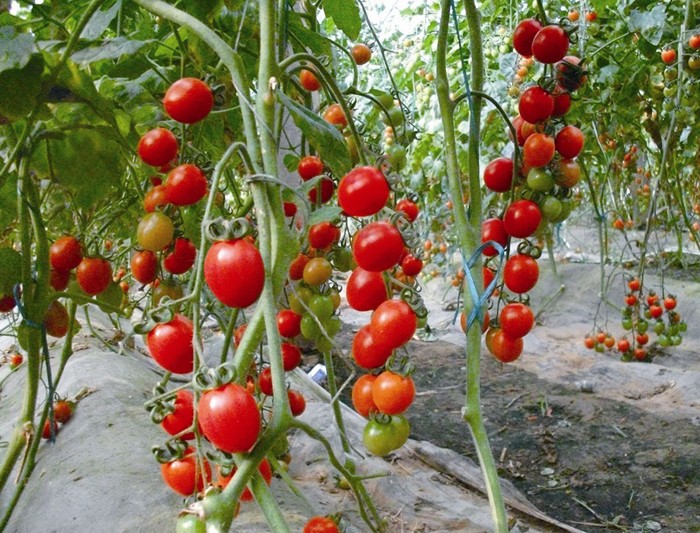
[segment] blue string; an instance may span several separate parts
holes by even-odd
[[[478,317],[480,323],[483,321],[484,315],[483,309],[490,298],[498,282],[499,274],[505,254],[505,251],[501,244],[495,241],[488,241],[481,244],[474,252],[467,261],[462,253],[462,260],[466,278],[471,298],[474,305],[471,310],[466,322],[467,332]],[[494,278],[485,289],[481,294],[477,288],[476,283],[471,273],[471,269],[481,258],[484,248],[492,247],[496,249],[499,259],[498,267]]]

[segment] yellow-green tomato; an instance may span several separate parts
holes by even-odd
[[[137,241],[140,247],[145,250],[156,251],[160,251],[172,243],[174,236],[174,226],[172,220],[164,214],[156,211],[145,215],[138,224],[137,233]]]

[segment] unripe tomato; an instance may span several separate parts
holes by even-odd
[[[321,285],[330,279],[333,271],[332,266],[326,258],[322,257],[317,257],[309,261],[304,268],[303,273],[303,281],[309,285],[314,286]]]
[[[148,213],[153,213],[158,207],[170,204],[169,203],[168,196],[168,191],[165,185],[154,185],[146,194],[143,201],[144,210]]]
[[[172,220],[164,214],[156,211],[145,215],[138,224],[137,231],[137,241],[140,247],[145,250],[156,251],[160,251],[172,243],[174,236],[174,226]]]

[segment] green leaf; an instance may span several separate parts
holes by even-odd
[[[293,172],[297,169],[300,158],[292,153],[287,153],[284,157],[283,162],[285,167],[289,172]]]
[[[0,114],[11,121],[22,119],[36,106],[41,90],[41,79],[44,67],[44,62],[41,56],[37,54],[31,57],[30,61],[22,68],[5,70],[0,75]]]
[[[0,189],[0,227],[4,227],[6,228],[16,219],[17,213],[16,186],[16,181],[17,177],[13,174],[9,174],[4,181]]]
[[[295,13],[290,13],[290,17],[288,25],[288,31],[296,38],[292,42],[294,45],[296,40],[302,44],[318,57],[332,57],[331,44],[319,34],[308,29],[302,25],[299,15]]]
[[[116,37],[118,38],[106,40],[100,46],[87,48],[74,53],[70,58],[75,62],[79,64],[87,64],[106,59],[118,59],[126,55],[132,55],[139,51],[148,41],[130,40],[123,37]]]
[[[14,285],[21,281],[21,255],[10,247],[4,247],[0,249],[0,294],[5,295],[12,293]]]
[[[354,41],[358,38],[361,27],[361,20],[359,7],[356,0],[324,0],[322,4],[326,17],[332,18],[337,27],[346,34],[349,39]]]
[[[650,43],[655,46],[659,44],[663,37],[663,33],[666,17],[666,11],[663,5],[657,4],[649,11],[641,11],[634,8],[630,14],[628,26],[630,31],[634,32],[638,32]]]
[[[53,178],[72,192],[76,207],[81,208],[92,207],[114,190],[119,183],[126,164],[119,146],[112,138],[114,134],[110,128],[103,126],[87,127],[68,131],[62,138],[51,139],[41,144],[34,154],[35,158],[34,162],[36,170],[40,175]]]
[[[12,26],[4,26],[0,28],[0,72],[11,69],[21,69],[25,67],[29,61],[31,57],[37,50],[34,36],[28,33],[23,33],[17,34],[15,30]]]
[[[340,216],[343,211],[341,207],[335,206],[328,205],[330,206],[324,206],[312,212],[309,218],[308,223],[309,226],[322,222],[327,221],[332,221],[336,219]]]
[[[282,104],[287,108],[295,123],[318,153],[320,158],[329,166],[335,175],[341,176],[348,172],[351,166],[351,159],[346,140],[336,128],[311,111],[292,100],[279,90],[277,96]]]
[[[99,9],[90,19],[90,20],[81,33],[80,38],[83,39],[92,41],[100,37],[107,29],[118,13],[121,8],[121,0],[117,0],[113,6],[105,11]]]

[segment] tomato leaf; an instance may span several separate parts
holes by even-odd
[[[642,11],[635,9],[632,10],[629,18],[628,27],[631,32],[638,32],[650,43],[655,46],[659,45],[663,37],[663,32],[666,19],[666,10],[663,5],[657,4],[649,11]]]
[[[14,285],[21,281],[21,255],[10,247],[4,247],[0,249],[0,294],[4,295],[12,293]]]
[[[87,64],[106,59],[118,59],[124,56],[133,55],[145,45],[147,41],[130,40],[123,37],[117,37],[117,38],[106,40],[100,46],[87,48],[74,53],[70,58],[75,62],[79,64]]]
[[[5,70],[0,73],[0,108],[0,114],[12,121],[22,119],[36,106],[41,90],[41,78],[44,67],[44,62],[41,56],[37,54],[31,57],[23,68]]]
[[[335,175],[343,175],[349,171],[351,166],[351,160],[346,140],[336,128],[308,109],[295,102],[278,90],[277,96],[282,104],[287,108],[295,123],[299,127],[310,143],[317,151],[320,157],[332,170]]]
[[[105,11],[99,9],[90,19],[90,20],[81,33],[80,38],[91,41],[96,39],[102,35],[107,29],[118,13],[121,8],[121,0],[117,0],[113,6]]]
[[[23,33],[17,34],[14,28],[10,26],[0,27],[0,72],[11,69],[21,69],[25,67],[29,61],[31,57],[37,50],[34,36],[28,33]]]
[[[322,5],[326,16],[332,18],[338,28],[345,33],[350,40],[354,41],[358,38],[361,27],[361,20],[359,7],[356,0],[324,0]]]
[[[332,57],[331,48],[329,42],[317,33],[310,30],[303,26],[299,15],[295,13],[290,13],[289,25],[288,27],[289,31],[295,38],[291,44],[301,43],[311,51],[316,57]]]
[[[17,213],[16,186],[16,175],[11,173],[6,176],[6,178],[0,187],[0,226],[6,228],[16,219]]]
[[[332,206],[324,206],[320,208],[313,211],[310,216],[308,221],[308,225],[312,225],[316,224],[320,222],[328,221],[332,221],[336,219],[340,216],[343,211],[340,207],[336,206]]]

